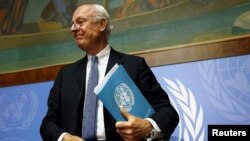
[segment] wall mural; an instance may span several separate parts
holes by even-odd
[[[178,45],[237,36],[248,34],[250,33],[250,4],[249,0],[160,0],[45,0],[41,1],[37,0],[15,0],[11,1],[0,1],[0,73],[4,73],[48,66],[68,63],[77,60],[85,54],[79,50],[74,43],[69,30],[71,15],[78,4],[85,3],[96,3],[104,5],[108,10],[110,14],[114,28],[110,39],[110,43],[114,48],[123,52],[135,52],[158,48],[163,48]]]

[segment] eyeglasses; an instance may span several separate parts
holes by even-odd
[[[74,27],[74,29],[78,30],[78,29],[84,25],[85,20],[80,20],[82,19],[78,20],[80,19],[76,20],[75,22],[72,22],[71,28]]]
[[[83,26],[83,24],[77,23],[73,23],[71,26],[71,30],[73,28],[77,30],[80,29],[81,26]]]

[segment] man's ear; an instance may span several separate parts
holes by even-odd
[[[102,19],[99,21],[100,25],[100,31],[105,31],[106,27],[107,29],[108,21],[106,19]]]

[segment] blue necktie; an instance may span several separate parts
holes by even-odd
[[[91,59],[91,66],[88,80],[86,96],[85,97],[85,102],[83,114],[82,131],[82,136],[84,140],[96,140],[96,117],[97,109],[96,111],[97,103],[97,99],[95,94],[94,93],[94,88],[97,86],[98,82],[98,57],[96,56],[92,56]]]

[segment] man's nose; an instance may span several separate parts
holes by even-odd
[[[72,33],[78,30],[79,30],[80,26],[78,24],[74,23],[72,24],[70,29]]]

